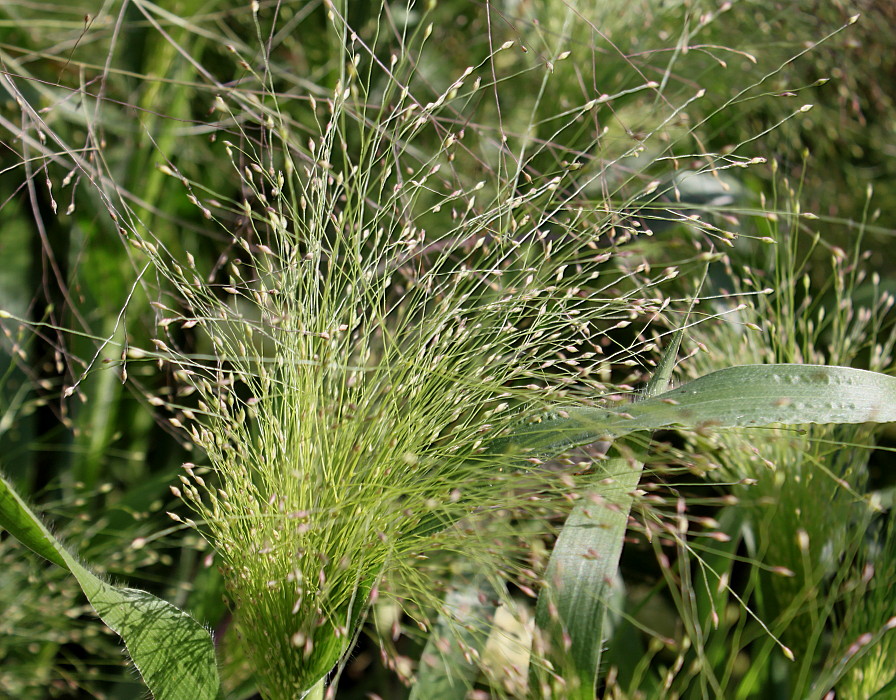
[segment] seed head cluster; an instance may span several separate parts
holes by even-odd
[[[470,559],[489,557],[501,571],[512,549],[470,535],[469,522],[522,511],[543,515],[568,506],[570,486],[536,458],[506,453],[502,437],[546,408],[615,394],[605,386],[611,365],[633,365],[630,347],[609,339],[614,329],[648,343],[626,326],[654,318],[669,305],[657,288],[678,274],[672,266],[654,272],[647,263],[614,258],[617,246],[636,237],[609,209],[593,212],[569,206],[571,169],[559,175],[468,181],[451,166],[465,139],[464,128],[431,139],[449,93],[456,95],[472,71],[465,71],[439,100],[420,106],[405,89],[396,97],[391,114],[370,123],[362,89],[347,79],[326,100],[313,98],[305,105],[318,129],[312,138],[302,137],[285,104],[261,119],[255,136],[241,117],[242,138],[223,141],[244,196],[228,203],[189,194],[207,219],[220,221],[232,239],[228,253],[207,269],[189,253],[179,262],[158,243],[134,230],[126,234],[165,280],[169,291],[155,302],[160,330],[154,354],[181,385],[170,419],[206,455],[201,466],[187,465],[175,492],[197,515],[187,523],[203,531],[218,552],[240,638],[266,697],[299,697],[333,668],[352,642],[375,593],[414,573],[426,552],[464,549]],[[431,152],[407,146],[410,138],[435,145]],[[215,109],[226,113],[228,102],[219,98]]]

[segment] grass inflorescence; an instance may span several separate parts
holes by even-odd
[[[538,694],[524,664],[544,667],[556,689],[574,688],[576,679],[531,651],[531,601],[541,593],[549,543],[567,514],[584,500],[612,510],[613,477],[601,446],[552,462],[506,450],[510,431],[570,407],[635,401],[670,330],[686,325],[687,373],[700,374],[741,362],[845,363],[884,371],[892,365],[891,294],[879,277],[860,278],[859,253],[830,248],[834,274],[794,262],[825,245],[820,233],[794,241],[775,221],[803,229],[832,223],[749,195],[764,188],[765,156],[779,147],[787,169],[812,122],[806,94],[824,96],[825,79],[802,75],[791,93],[791,59],[854,21],[846,15],[801,43],[814,19],[799,13],[800,43],[763,21],[739,49],[721,44],[755,10],[746,3],[369,3],[180,3],[178,13],[132,0],[116,15],[22,20],[34,8],[4,6],[23,50],[0,43],[1,86],[11,98],[0,114],[15,163],[0,175],[21,170],[31,209],[9,216],[4,236],[34,227],[46,263],[35,303],[2,304],[6,342],[47,405],[53,400],[74,435],[72,469],[61,469],[60,488],[143,519],[162,508],[209,540],[215,553],[200,566],[193,546],[182,547],[176,602],[218,624],[219,648],[252,668],[265,698],[300,698],[346,662],[367,619],[388,667],[407,683],[449,658],[494,695]],[[608,695],[747,696],[780,670],[781,651],[805,660],[788,678],[793,693],[808,691],[817,667],[858,697],[885,684],[886,586],[892,527],[869,544],[855,533],[878,518],[868,486],[869,429],[814,427],[806,433],[766,428],[761,451],[751,434],[703,434],[652,447],[682,469],[642,485],[630,531],[652,542],[661,565],[644,609],[664,591],[677,606],[672,630],[626,618],[638,603],[640,574],[625,566],[607,627]],[[190,456],[178,472],[180,457],[136,405],[150,403]],[[838,587],[869,593],[867,607],[842,616]],[[42,341],[34,354],[10,328],[25,316]],[[155,540],[137,526],[128,554],[154,555]],[[218,604],[212,563],[220,567],[233,624]],[[836,533],[806,511],[836,512]],[[485,612],[471,625],[458,601]],[[116,475],[108,497],[98,490],[107,471]],[[861,311],[849,302],[860,292],[873,300]],[[833,564],[850,560],[838,579]]]
[[[218,550],[239,636],[268,697],[292,697],[306,691],[330,670],[353,641],[375,590],[418,575],[419,557],[439,548],[460,549],[480,566],[495,558],[494,570],[513,569],[514,548],[471,536],[457,524],[493,513],[560,513],[571,484],[534,459],[495,451],[506,430],[571,397],[588,401],[608,392],[603,380],[614,361],[628,360],[628,351],[609,349],[607,331],[658,317],[670,303],[655,289],[676,276],[676,269],[609,265],[618,232],[610,212],[582,227],[550,221],[569,196],[559,191],[565,177],[493,173],[497,180],[468,183],[451,165],[464,135],[442,119],[445,103],[468,99],[469,67],[435,101],[422,105],[388,72],[382,111],[372,116],[371,77],[358,81],[364,61],[383,69],[361,44],[345,46],[347,68],[330,95],[297,102],[277,97],[257,126],[240,119],[241,140],[221,140],[245,197],[226,205],[194,194],[198,188],[185,181],[194,202],[210,220],[232,214],[230,251],[209,270],[189,255],[179,263],[132,218],[124,234],[166,280],[171,292],[154,302],[161,332],[152,355],[170,368],[188,398],[171,404],[171,418],[207,456],[207,466],[187,465],[175,492],[196,512],[195,522]],[[210,350],[206,356],[179,350],[177,336],[186,329]],[[224,98],[215,103],[229,124],[237,121]],[[314,124],[308,137],[297,134],[296,118]],[[444,137],[429,139],[420,132],[444,128]]]

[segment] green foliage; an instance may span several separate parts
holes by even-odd
[[[865,182],[894,168],[885,144],[894,99],[877,75],[891,69],[884,6],[861,2],[865,16],[852,25],[846,3],[681,2],[456,2],[108,3],[96,14],[11,0],[0,9],[0,160],[2,353],[0,445],[5,471],[74,535],[81,554],[215,626],[223,684],[233,697],[321,697],[324,692],[402,697],[416,672],[415,696],[522,696],[528,660],[532,697],[629,697],[866,697],[892,687],[890,482],[869,461],[879,433],[864,425],[787,428],[784,424],[889,420],[893,345],[891,275],[878,234],[892,227],[886,178],[865,197]],[[92,678],[83,657],[111,657],[111,646],[78,637],[85,621],[73,620],[41,642],[28,691],[132,697],[122,677]],[[659,346],[674,360],[681,339],[688,354],[678,371],[694,380],[663,394],[672,364],[651,371]],[[79,611],[73,587],[52,602]],[[509,610],[524,631],[508,644]],[[179,524],[166,530],[156,517],[167,509]],[[578,449],[599,438],[613,438],[613,447]],[[36,575],[24,563],[9,581]],[[17,646],[0,635],[0,654]]]
[[[497,602],[496,596],[486,593],[488,583],[486,575],[473,576],[456,576],[452,583],[452,587],[446,595],[440,617],[430,634],[420,658],[420,664],[410,696],[410,700],[421,700],[432,697],[463,700],[473,687],[479,672],[477,661],[493,628]]]
[[[220,695],[213,645],[207,631],[188,615],[168,603],[142,591],[112,585],[102,580],[78,562],[51,534],[24,502],[5,478],[0,477],[0,522],[5,530],[38,554],[73,574],[99,617],[125,641],[131,659],[154,696],[160,700],[181,700],[192,698],[213,700]]]

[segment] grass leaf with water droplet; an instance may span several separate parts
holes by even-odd
[[[567,449],[605,439],[618,438],[638,431],[665,428],[703,429],[760,426],[775,424],[850,424],[870,422],[882,423],[896,421],[896,377],[852,368],[788,364],[736,366],[711,373],[663,394],[616,409],[588,407],[565,407],[562,413],[547,413],[541,420],[519,428],[507,441],[508,448],[536,455],[555,455]]]
[[[776,424],[896,422],[896,377],[845,367],[782,364],[737,366],[714,372],[680,387],[615,410],[572,406],[519,429],[508,440],[508,447],[540,456],[553,456],[567,449],[600,440],[620,438],[633,433],[671,427],[690,429],[722,428]],[[612,493],[605,486],[598,494],[607,504],[587,499],[573,510],[557,540],[545,577],[548,586],[539,598],[536,623],[547,635],[547,657],[564,680],[566,697],[592,698],[597,677],[608,609],[634,491],[639,481],[643,459],[617,459],[606,461],[603,472],[614,476]],[[545,684],[535,668],[531,681]]]

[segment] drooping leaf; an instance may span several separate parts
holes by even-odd
[[[634,490],[640,478],[643,462],[636,459],[615,458],[603,463],[603,473],[612,474],[613,484],[585,495],[569,515],[556,541],[544,576],[546,586],[539,595],[536,611],[536,625],[543,636],[543,656],[551,663],[557,676],[552,680],[533,665],[530,681],[550,686],[560,682],[566,685],[561,689],[555,689],[553,696],[593,699],[607,621],[618,580],[617,571]]]
[[[602,473],[611,477],[613,485],[603,484],[584,494],[567,519],[554,545],[545,574],[546,587],[539,596],[536,611],[536,626],[544,636],[540,642],[545,645],[542,655],[560,674],[553,679],[566,685],[557,690],[565,696],[586,699],[593,698],[612,599],[618,598],[618,567],[634,491],[640,479],[644,460],[634,457],[612,459],[603,464]],[[663,354],[645,392],[647,398],[659,394],[669,386],[684,330],[678,329]],[[554,682],[533,663],[530,682],[546,686],[545,692]]]
[[[574,406],[546,414],[538,420],[518,429],[504,441],[504,449],[524,451],[531,454],[553,456],[565,450],[602,439],[613,439],[638,431],[674,427],[697,429],[762,426],[778,423],[785,424],[891,422],[896,421],[896,377],[852,368],[811,365],[772,364],[738,366],[716,371],[662,394],[615,409]]]
[[[99,617],[114,631],[122,637],[132,661],[156,700],[215,700],[221,695],[213,643],[208,631],[189,615],[169,603],[146,592],[107,583],[84,567],[50,532],[29,508],[7,480],[0,475],[0,526],[36,553],[72,573]]]

